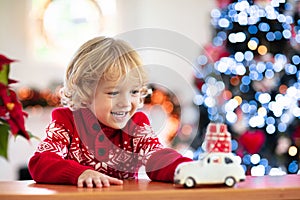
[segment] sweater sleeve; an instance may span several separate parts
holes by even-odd
[[[46,129],[47,136],[38,146],[36,151],[29,161],[28,165],[29,171],[32,177],[36,182],[41,183],[69,184],[77,185],[77,180],[81,173],[86,170],[92,167],[82,165],[75,161],[71,159],[67,159],[68,152],[73,129],[71,124],[71,120],[69,120],[72,115],[68,110],[64,109],[57,109],[52,112],[52,121]]]
[[[28,165],[30,173],[33,179],[38,183],[42,183],[65,184],[69,184],[76,185],[79,176],[84,171],[88,169],[93,169],[90,167],[81,165],[77,162],[72,160],[66,160],[61,157],[53,152],[44,152],[40,153],[36,152],[31,158]]]
[[[135,129],[136,135],[135,141],[134,143],[136,147],[135,151],[140,152],[141,159],[146,168],[146,172],[148,176],[151,180],[156,181],[173,182],[175,169],[180,163],[185,162],[192,161],[192,159],[183,156],[173,149],[169,148],[164,148],[163,146],[152,129],[148,117],[144,113],[140,112],[133,117],[134,124],[136,125]]]
[[[192,159],[183,156],[176,151],[172,149],[168,148],[166,148],[158,151],[152,154],[150,158],[149,158],[145,167],[146,167],[146,172],[149,178],[154,181],[173,182],[174,180],[174,173],[176,168],[180,163],[192,161]]]

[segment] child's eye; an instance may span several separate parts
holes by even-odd
[[[133,90],[130,92],[134,95],[136,95],[140,93],[140,90]]]
[[[115,96],[119,94],[120,93],[116,91],[114,92],[108,92],[107,94],[110,96]]]

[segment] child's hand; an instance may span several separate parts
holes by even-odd
[[[77,184],[78,187],[83,187],[85,186],[89,188],[96,187],[109,187],[111,183],[112,184],[120,185],[123,184],[123,181],[116,178],[111,177],[96,171],[88,169],[89,170],[86,170],[79,176]]]

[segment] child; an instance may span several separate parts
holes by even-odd
[[[106,187],[112,184],[122,184],[122,179],[128,179],[137,178],[138,169],[145,164],[146,173],[151,180],[173,182],[174,171],[179,163],[190,161],[192,160],[182,156],[173,149],[163,147],[153,132],[148,119],[146,115],[138,110],[143,104],[143,98],[147,95],[146,78],[139,56],[125,41],[104,37],[97,37],[87,42],[81,46],[68,67],[64,87],[62,91],[62,102],[66,107],[55,108],[52,113],[52,120],[46,129],[47,136],[38,147],[34,155],[29,160],[29,170],[33,179],[39,183],[72,184],[81,187]]]

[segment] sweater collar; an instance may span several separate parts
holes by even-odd
[[[76,127],[81,134],[91,135],[96,136],[100,131],[104,132],[105,135],[109,137],[120,131],[120,129],[115,129],[105,125],[98,120],[92,111],[88,108],[81,108],[73,112],[73,114]]]

